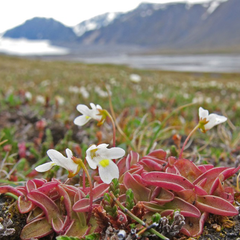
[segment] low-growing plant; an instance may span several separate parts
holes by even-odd
[[[212,164],[197,164],[183,157],[184,150],[190,138],[198,128],[205,133],[213,127],[226,121],[226,117],[215,114],[209,114],[207,110],[199,107],[199,122],[189,134],[179,151],[175,148],[171,151],[173,155],[168,154],[163,149],[153,150],[153,137],[146,154],[142,156],[137,152],[130,150],[126,157],[125,150],[120,147],[116,147],[116,133],[115,124],[122,135],[121,128],[109,112],[98,105],[91,103],[91,109],[81,103],[76,108],[82,115],[74,119],[75,124],[81,127],[92,119],[97,121],[99,127],[107,121],[113,128],[112,147],[108,148],[109,144],[102,143],[97,145],[93,144],[87,148],[84,161],[75,155],[70,149],[66,148],[66,157],[60,152],[55,149],[48,149],[47,154],[51,161],[40,163],[34,170],[38,172],[47,172],[54,166],[65,168],[68,172],[68,178],[65,182],[55,178],[49,180],[34,178],[27,181],[24,186],[0,186],[0,193],[10,195],[16,199],[20,213],[27,214],[26,224],[22,230],[20,237],[24,240],[46,236],[52,234],[59,239],[100,239],[105,236],[121,239],[129,238],[154,237],[161,239],[170,239],[181,233],[190,237],[195,237],[202,234],[204,225],[210,213],[223,216],[233,216],[238,214],[238,210],[234,203],[234,194],[240,190],[226,184],[225,180],[237,173],[240,167],[216,167]],[[71,184],[70,180],[79,175],[80,186]],[[155,133],[156,137],[161,129],[162,123],[156,129]],[[42,127],[39,131],[39,139],[43,138]],[[126,150],[131,149],[130,145]]]

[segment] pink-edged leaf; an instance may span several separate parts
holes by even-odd
[[[152,172],[150,173],[146,173],[142,174],[143,180],[143,182],[149,185],[151,185],[165,188],[166,189],[176,191],[176,192],[179,191],[186,189],[191,189],[194,187],[192,183],[187,179],[186,178],[179,175],[169,173],[161,172]]]
[[[190,204],[194,204],[196,200],[196,194],[194,190],[192,189],[184,189],[184,190],[177,192],[177,195],[184,200],[190,203]]]
[[[38,192],[39,191],[45,194],[49,194],[50,192],[54,192],[53,191],[58,184],[59,186],[59,182],[55,181],[51,181],[53,182],[48,182],[43,185],[42,186],[38,188]]]
[[[69,195],[61,185],[58,185],[58,191],[61,196],[61,198],[63,198],[64,205],[67,213],[68,218],[71,219],[72,215],[72,203]]]
[[[205,195],[207,195],[207,193],[201,186],[195,185],[195,193],[200,196]]]
[[[108,192],[109,186],[109,184],[103,183],[100,184],[93,188],[92,192],[93,196],[93,200],[94,200],[102,196],[107,192]]]
[[[53,230],[47,219],[44,217],[40,218],[39,218],[25,225],[21,232],[20,238],[23,240],[26,240],[40,238],[48,235],[53,232]]]
[[[218,185],[218,181],[217,183],[216,180],[221,173],[228,168],[226,167],[215,167],[217,168],[212,168],[207,171],[198,177],[193,183],[195,185],[196,185],[201,181],[204,179],[206,179],[204,186],[201,183],[201,187],[209,194],[212,194]],[[211,190],[211,193],[210,192]]]
[[[11,186],[0,186],[0,193],[3,194],[1,193],[6,193],[8,192],[13,194],[19,197],[19,196],[24,195],[23,192],[22,192],[19,190]]]
[[[200,169],[201,172],[202,170],[202,174],[203,173],[215,167],[213,166],[215,165],[209,164],[202,164],[204,165],[200,165],[196,166]]]
[[[139,154],[133,151],[129,151],[131,152],[127,155],[126,160],[126,169],[129,170],[132,165],[136,164],[139,160]]]
[[[143,168],[147,171],[162,171],[163,169],[162,163],[158,162],[161,160],[155,159],[157,160],[151,159],[150,159],[144,158],[146,159],[141,159],[140,163],[139,164],[143,165]]]
[[[36,190],[35,190],[28,194],[28,198],[37,206],[41,208],[44,212],[48,220],[52,225],[53,229],[57,232],[60,232],[64,226],[62,214],[61,214],[59,209],[58,207],[53,200],[46,195],[41,192],[39,192]]]
[[[34,182],[37,187],[38,188],[47,182],[47,180],[43,179],[35,179],[31,180],[34,181]]]
[[[153,199],[151,199],[161,204],[163,204],[173,200],[174,199],[174,195],[171,191],[165,190],[167,189],[157,187],[153,192],[152,195]]]
[[[85,199],[81,199],[74,204],[72,209],[77,212],[88,212],[90,209],[90,199],[88,198],[83,198]],[[99,205],[97,204],[92,204],[92,208],[96,207],[97,206]]]
[[[202,171],[192,162],[187,159],[178,159],[174,164],[174,165],[179,171],[182,176],[186,178],[191,182],[192,182],[198,178],[202,173]]]
[[[200,220],[199,218],[191,217],[185,217],[185,223],[180,232],[186,235],[187,236],[192,237],[196,237],[202,234],[205,221],[207,220],[209,214],[205,212],[201,215]]]
[[[124,171],[121,175],[120,173],[119,182],[120,183],[122,183],[124,178],[125,174],[128,172],[132,174],[141,174],[143,171],[144,170],[142,165],[138,164],[132,166],[131,167],[128,171]]]
[[[156,212],[160,212],[162,216],[167,216],[173,214],[174,211],[176,210],[180,210],[180,212],[183,216],[190,217],[200,217],[201,214],[198,208],[197,208],[193,205],[182,199],[177,197],[176,197],[170,202],[166,203],[163,205],[159,205],[158,203],[152,202],[143,202],[144,206],[150,211]]]
[[[64,235],[74,237],[80,238],[84,238],[90,231],[91,230],[91,226],[86,226],[88,225],[83,226],[77,221],[75,220],[74,219],[66,230],[64,234]]]
[[[234,188],[230,187],[224,187],[219,179],[219,184],[218,188],[214,191],[214,195],[218,196],[226,200],[231,203],[235,202],[234,201],[234,195],[235,193]]]
[[[30,200],[24,196],[20,196],[18,199],[18,206],[19,212],[23,214],[23,213],[27,213],[33,209],[35,207],[31,200]]]
[[[233,216],[238,214],[238,210],[230,203],[224,199],[217,196],[210,195],[207,195],[203,196],[197,196],[197,200],[195,204],[195,206],[199,208],[201,211],[206,212],[212,213],[217,215],[228,216]]]
[[[26,222],[29,223],[32,221],[33,221],[44,216],[44,213],[42,209],[38,207],[35,207],[28,215]]]
[[[156,150],[155,150],[149,153],[147,156],[150,156],[161,160],[165,160],[167,155],[167,154],[164,150],[160,149]]]
[[[170,166],[166,167],[165,172],[167,173],[171,173],[176,175],[180,175],[180,173],[178,169],[174,166],[168,167]]]
[[[137,176],[133,175],[128,172],[127,172],[124,177],[123,183],[127,189],[131,188],[134,194],[134,198],[138,201],[149,201],[150,199],[151,194],[151,190],[144,186],[139,180]]]
[[[34,181],[32,180],[28,180],[26,183],[26,188],[28,193],[32,191],[30,190],[34,190],[38,188],[37,187]]]

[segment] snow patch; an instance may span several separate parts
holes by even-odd
[[[70,52],[69,51],[69,50],[65,48],[58,47],[52,46],[48,40],[28,40],[23,38],[19,39],[5,38],[0,38],[0,52],[3,53],[11,55],[27,56],[34,55],[64,55]]]
[[[106,26],[109,24],[121,14],[116,12],[111,12],[109,13],[103,14],[92,18],[82,22],[74,27],[73,26],[73,30],[78,37],[82,36],[85,32],[101,28],[102,27]]]

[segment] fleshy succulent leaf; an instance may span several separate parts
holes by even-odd
[[[180,198],[176,197],[175,196],[174,200],[163,205],[159,205],[158,203],[154,202],[143,202],[144,206],[150,211],[156,212],[160,212],[162,214],[160,215],[166,216],[173,213],[176,209],[180,210],[180,212],[183,216],[196,217],[200,217],[201,214],[199,210],[195,206]]]
[[[51,199],[46,195],[36,190],[35,190],[28,194],[28,197],[32,202],[43,210],[49,222],[50,223],[51,223],[53,228],[56,232],[60,232],[64,226],[63,219],[63,218],[58,207],[52,199]]]
[[[18,208],[21,214],[22,213],[27,213],[33,209],[35,207],[33,203],[31,202],[33,201],[31,201],[24,196],[20,196],[18,199]]]
[[[190,217],[185,217],[185,224],[180,231],[182,233],[188,236],[196,237],[202,234],[205,221],[207,220],[209,214],[205,212],[201,215],[201,217],[200,218]]]
[[[127,189],[131,188],[134,194],[134,198],[138,201],[148,201],[150,200],[151,190],[146,187],[138,181],[136,177],[128,172],[127,172],[124,177],[124,184]]]
[[[180,160],[176,161],[174,165],[178,170],[181,175],[186,178],[191,182],[192,182],[198,178],[202,173],[202,171],[192,162],[187,159],[178,159]]]
[[[199,208],[201,211],[206,212],[212,213],[217,215],[228,216],[233,216],[238,214],[238,210],[230,203],[224,199],[217,196],[210,195],[207,195],[203,196],[197,196],[197,200],[195,204],[195,206]]]
[[[186,178],[179,175],[169,173],[161,172],[150,172],[152,173],[147,173],[142,175],[143,179],[143,182],[150,185],[166,188],[166,189],[176,191],[176,192],[179,191],[186,189],[191,189],[193,188],[193,184],[188,180]]]
[[[23,228],[20,236],[22,240],[25,240],[39,238],[46,236],[52,232],[53,232],[52,226],[51,225],[45,217],[41,217],[43,218],[39,218],[25,225],[24,228]]]

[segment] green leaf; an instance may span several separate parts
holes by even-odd
[[[131,210],[135,204],[134,201],[134,195],[132,189],[128,189],[126,192],[126,208],[129,210]]]
[[[57,240],[81,240],[79,238],[75,237],[61,236],[56,237]]]

